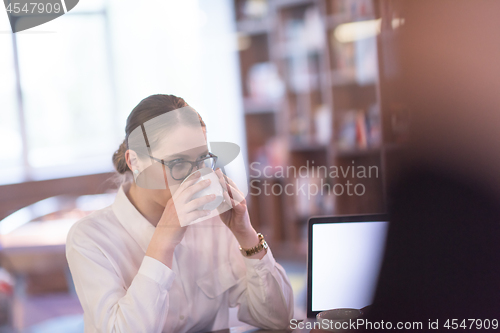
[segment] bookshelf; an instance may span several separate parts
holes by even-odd
[[[235,18],[237,23],[240,66],[249,162],[255,166],[250,168],[250,193],[248,197],[251,221],[271,242],[279,243],[284,252],[292,256],[305,254],[305,246],[299,246],[305,237],[305,224],[311,215],[373,213],[386,212],[386,189],[397,169],[398,151],[403,144],[406,121],[404,107],[386,102],[383,92],[391,90],[390,81],[383,76],[383,63],[379,60],[383,42],[396,33],[394,26],[381,23],[381,17],[393,17],[392,8],[379,0],[234,0]],[[278,172],[289,167],[314,171],[306,177],[291,175],[283,176]],[[314,173],[320,165],[326,167],[327,171]],[[297,190],[304,185],[309,195]],[[291,195],[278,191],[289,188]],[[390,54],[383,54],[385,63]],[[313,194],[316,188],[320,194]],[[368,178],[368,170],[373,172]]]

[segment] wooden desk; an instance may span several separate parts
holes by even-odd
[[[317,332],[320,333],[328,331],[318,330],[299,329],[291,330],[293,329],[283,330],[267,330],[254,327],[249,325],[244,325],[246,326],[232,327],[228,329],[214,331],[210,333],[259,333],[263,332],[286,333],[310,333]],[[308,322],[315,322],[315,319],[309,318],[301,321],[305,323]]]

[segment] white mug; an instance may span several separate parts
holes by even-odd
[[[208,168],[203,168],[194,172],[184,179],[181,184],[188,180],[195,172],[200,172],[200,177],[195,183],[195,184],[203,180],[210,179],[211,181],[209,186],[199,191],[192,196],[192,200],[211,194],[215,194],[216,198],[213,200],[198,208],[198,210],[209,210],[211,211],[217,208],[223,201],[223,190],[218,177],[216,173],[212,169]]]

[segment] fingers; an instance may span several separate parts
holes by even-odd
[[[245,200],[244,196],[238,191],[233,188],[232,186],[228,185],[227,184],[229,191],[224,191],[223,194],[224,200],[227,206],[231,208],[237,208],[238,205]]]
[[[246,199],[245,198],[241,192],[230,185],[228,185],[229,189],[228,193],[229,193],[230,198],[234,200],[237,203],[239,203]]]
[[[233,206],[231,201],[232,201],[227,191],[224,191],[223,194],[224,199],[227,204],[232,207],[235,207]]]
[[[233,180],[226,175],[222,173],[221,169],[219,167],[216,171],[216,173],[219,177],[219,179],[223,188],[230,192],[233,191],[238,191],[243,197],[243,194],[238,188],[236,184]]]
[[[221,204],[217,207],[218,212],[221,214],[233,208],[231,201],[231,199],[229,196],[228,192],[224,190],[223,193],[223,199],[224,199]]]
[[[231,178],[230,178],[226,175],[224,175],[227,182],[236,189],[238,189],[239,192],[239,190],[237,186]]]
[[[215,172],[219,179],[219,183],[220,183],[223,189],[223,190],[227,191],[227,183],[224,176],[225,176],[222,172],[220,168],[219,168],[215,170]]]
[[[208,196],[204,196],[204,197],[196,199],[197,204],[193,201],[182,207],[182,211],[177,211],[177,217],[179,225],[183,227],[190,225],[194,221],[201,218],[209,216],[212,210],[195,209],[205,204],[214,200]]]
[[[219,167],[216,171],[216,173],[219,177],[219,181],[223,188],[225,194],[229,194],[228,196],[224,195],[224,198],[226,202],[234,207],[245,199],[244,195],[238,188],[232,179],[222,173],[222,171]]]
[[[177,192],[181,193],[187,188],[195,183],[201,177],[201,173],[198,171],[197,171],[192,174],[191,174],[189,178],[186,178],[186,179],[179,187],[177,191]]]
[[[224,174],[220,168],[219,167],[216,171],[216,172],[219,177],[224,179],[226,183],[231,184],[233,187],[237,188],[236,184],[226,175]]]
[[[190,212],[197,209],[198,208],[203,206],[208,203],[212,201],[216,198],[215,194],[210,194],[190,201],[190,202],[186,204],[186,212]]]
[[[211,181],[210,179],[205,179],[195,184],[190,186],[180,193],[180,197],[182,198],[183,202],[187,202],[191,200],[191,198],[194,194],[207,187],[210,185]]]
[[[218,167],[215,171],[215,173],[220,177],[218,178],[223,177],[223,174],[221,169],[219,168]]]
[[[188,195],[188,200],[196,193],[210,185],[211,181],[210,179],[205,179],[185,189],[184,193],[187,197]]]
[[[222,187],[223,191],[224,194],[230,193],[231,191],[231,187],[230,189],[228,182],[224,179],[226,179],[220,168],[219,167],[216,171],[216,175],[217,174],[219,178],[219,182]],[[231,194],[228,196],[224,195],[224,199],[226,200],[226,202],[230,204],[231,203],[230,198]]]
[[[219,177],[219,182],[222,188],[224,194],[225,193],[229,193],[227,192],[232,190],[229,187],[229,186],[223,177],[221,177],[220,179]]]
[[[195,211],[188,213],[186,216],[187,223],[189,223],[199,218],[205,217],[209,215],[210,215],[211,211],[207,210],[195,210]]]

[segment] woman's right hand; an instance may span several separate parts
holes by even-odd
[[[180,225],[187,225],[198,218],[206,216],[210,214],[210,210],[197,210],[198,208],[215,199],[215,195],[208,195],[192,200],[191,199],[194,194],[210,185],[210,179],[201,181],[195,184],[200,176],[199,172],[190,177],[191,178],[180,185],[166,205],[163,213],[159,221],[145,255],[155,258],[171,268],[174,249],[181,241],[184,236],[187,227],[183,227]]]

